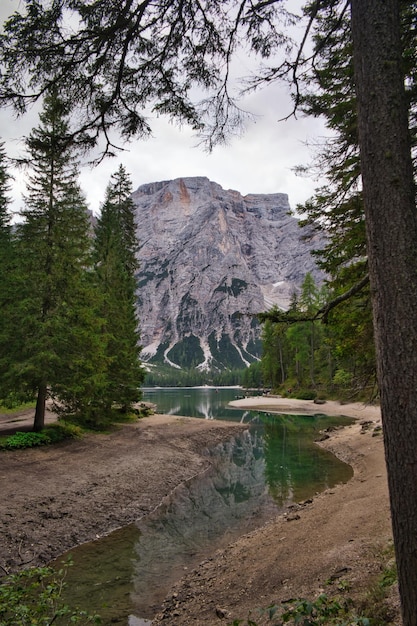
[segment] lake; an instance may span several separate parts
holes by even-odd
[[[211,463],[211,469],[201,476],[177,487],[154,512],[128,527],[115,531],[106,537],[70,551],[75,564],[69,571],[67,595],[72,604],[100,614],[105,625],[115,624],[136,626],[146,624],[155,614],[172,585],[188,570],[194,567],[218,548],[224,547],[242,535],[262,525],[293,502],[302,501],[335,484],[349,480],[352,475],[352,469],[313,443],[322,429],[352,422],[348,419],[321,415],[307,416],[284,415],[244,411],[228,407],[228,402],[243,395],[239,388],[203,388],[144,389],[144,400],[157,404],[158,412],[212,419],[224,419],[248,423],[248,430],[206,451]]]

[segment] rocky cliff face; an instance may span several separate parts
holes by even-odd
[[[138,289],[138,303],[144,360],[169,363],[174,367],[197,367],[201,369],[243,367],[259,357],[259,326],[252,314],[267,310],[274,304],[284,308],[288,305],[291,295],[301,284],[307,271],[317,275],[310,252],[317,245],[317,241],[305,242],[297,221],[290,214],[287,194],[254,195],[243,196],[237,191],[228,190],[202,176],[142,185],[132,196],[136,207],[137,231],[140,244],[140,269]]]

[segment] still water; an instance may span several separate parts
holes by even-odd
[[[138,625],[147,623],[157,611],[172,584],[214,551],[259,526],[293,502],[302,501],[339,482],[346,482],[352,475],[352,469],[313,443],[321,429],[349,422],[346,418],[331,418],[321,415],[309,416],[275,415],[231,409],[227,403],[243,394],[239,389],[177,388],[175,389],[144,389],[144,399],[156,403],[159,412],[213,419],[227,419],[248,423],[248,429],[234,438],[207,451],[212,466],[205,474],[178,486],[155,511],[133,525],[119,530],[104,538],[70,551],[75,564],[69,571],[67,593],[72,606],[79,606],[101,615],[103,624]]]
[[[216,388],[214,387],[187,387],[183,388],[143,388],[143,400],[156,404],[159,413],[174,415],[179,415],[209,419],[217,419],[235,421],[243,421],[247,422],[250,417],[250,412],[232,408],[228,406],[229,402],[238,398],[242,398],[244,394],[241,388],[231,387]]]

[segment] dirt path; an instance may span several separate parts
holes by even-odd
[[[289,511],[257,531],[243,537],[223,551],[217,552],[184,577],[173,589],[153,623],[168,626],[214,626],[247,616],[249,609],[300,596],[313,597],[321,591],[331,592],[341,576],[352,597],[360,595],[378,571],[378,551],[386,547],[391,535],[382,437],[373,432],[380,421],[379,410],[374,407],[328,403],[318,406],[306,401],[284,401],[273,398],[256,398],[237,401],[240,405],[294,413],[325,413],[354,416],[360,419],[352,426],[336,432],[322,444],[354,467],[354,478],[345,485],[340,485]],[[22,567],[46,562],[69,548],[131,522],[148,513],[179,483],[204,470],[209,462],[202,450],[232,436],[246,426],[191,418],[156,415],[122,427],[115,434],[89,436],[78,442],[69,442],[56,447],[1,453],[0,546],[0,568],[13,571]],[[325,583],[333,577],[336,582],[330,587]],[[359,421],[372,422],[363,428]]]

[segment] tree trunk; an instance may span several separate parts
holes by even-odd
[[[44,428],[45,422],[45,409],[47,392],[47,388],[46,384],[41,384],[38,389],[37,399],[35,413],[33,430],[36,432],[40,432]]]
[[[404,626],[415,626],[417,613],[417,221],[404,80],[401,65],[400,18],[398,0],[351,0],[355,77],[358,101],[358,119],[368,252],[381,406],[394,538]]]
[[[279,343],[279,358],[281,377],[281,384],[284,384],[285,382],[286,377],[285,370],[283,352],[282,341],[280,338]]]

